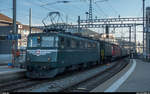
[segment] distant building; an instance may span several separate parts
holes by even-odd
[[[30,31],[29,30],[29,26],[27,25],[18,25],[21,27],[18,27],[18,34],[21,34],[21,39],[18,40],[18,46],[21,47],[26,47],[27,45],[27,36],[28,36]],[[37,28],[32,28],[32,33],[38,33],[42,32],[42,30]]]
[[[147,7],[146,10],[146,52],[147,58],[150,58],[150,7]]]
[[[9,17],[5,15],[0,13],[0,54],[10,54],[11,52],[12,45],[12,41],[7,39],[8,34],[11,34],[12,32],[12,22],[13,22],[12,18]],[[22,47],[26,47],[27,45],[27,37],[29,33],[29,27],[28,25],[24,25],[17,21],[16,24],[17,24],[17,28],[18,34],[21,34],[21,39],[18,40],[18,48]],[[37,28],[32,28],[32,33],[36,33],[41,32],[43,31]]]

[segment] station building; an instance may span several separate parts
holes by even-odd
[[[11,34],[13,29],[12,25],[13,21],[13,19],[5,15],[0,13],[0,54],[11,54],[12,44],[12,40],[8,40],[7,38],[8,34]],[[16,23],[17,25],[17,30],[18,34],[21,34],[21,39],[18,40],[18,48],[25,48],[27,45],[27,37],[29,33],[29,27],[28,25],[24,25],[21,23],[17,21]],[[32,28],[32,33],[36,33],[41,32],[43,31],[37,28]]]

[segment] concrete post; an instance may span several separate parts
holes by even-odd
[[[17,34],[16,27],[16,0],[13,0],[13,34],[16,35]],[[15,64],[16,60],[16,55],[17,45],[17,41],[15,40],[13,40],[12,45],[12,57],[13,55],[12,60],[13,66]]]
[[[32,13],[31,15],[32,11],[30,7],[29,12],[29,34],[31,34],[32,30],[32,25],[31,27],[32,19]]]
[[[130,55],[130,59],[131,57],[131,25],[129,28],[129,45]]]

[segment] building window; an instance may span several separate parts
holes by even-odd
[[[149,50],[149,54],[150,52],[150,38],[149,41],[149,46],[148,44]]]
[[[42,38],[41,47],[54,47],[54,36],[43,36]]]
[[[0,40],[7,40],[7,36],[0,36]]]

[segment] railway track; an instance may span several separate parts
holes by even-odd
[[[24,79],[19,79],[14,81],[10,81],[6,83],[0,84],[0,91],[3,91],[1,92],[6,91],[10,92],[11,90],[11,92],[16,90],[25,88],[32,85],[36,84],[38,81],[33,81],[29,79],[26,79],[22,78]]]
[[[127,62],[123,65],[124,64],[119,64],[119,62],[117,63],[112,64],[114,65],[109,65],[109,68],[108,66],[102,67],[97,67],[93,69],[84,71],[81,71],[77,73],[72,73],[72,75],[64,76],[59,79],[55,79],[45,83],[46,84],[41,84],[35,87],[21,91],[21,92],[25,92],[29,91],[34,92],[73,92],[72,89],[72,87],[79,85],[81,85],[81,83],[84,83],[89,81],[92,80],[92,79],[97,81],[98,75],[101,77],[103,76],[104,77],[100,79],[104,79],[100,81],[103,82],[105,81],[117,73],[128,64]],[[96,82],[94,82],[98,84],[97,85],[101,84]],[[95,87],[92,86],[93,87],[89,89],[89,90]],[[105,68],[105,70],[102,69]],[[92,85],[88,85],[90,86]],[[94,79],[95,78],[97,79]]]
[[[0,63],[0,67],[3,66],[7,66],[9,64],[7,63]]]
[[[125,67],[127,67],[125,66],[129,63],[128,62],[127,60],[123,60],[119,62],[117,63],[119,64],[117,64],[111,68],[96,75],[82,82],[75,84],[72,86],[65,89],[61,90],[61,92],[89,92],[93,89],[97,87],[99,85],[103,83],[112,77],[119,72]],[[123,63],[120,63],[121,62]]]
[[[0,84],[0,91],[17,92],[46,92],[44,91],[53,92],[72,92],[77,91],[76,89],[80,87],[81,87],[81,84],[83,87],[83,84],[91,81],[93,80],[91,79],[95,80],[95,84],[97,80],[93,78],[98,78],[98,76],[96,75],[104,75],[104,74],[107,76],[103,76],[105,77],[100,81],[104,82],[106,79],[103,79],[107,77],[108,77],[108,74],[113,73],[109,78],[113,76],[115,73],[114,71],[110,71],[114,69],[114,68],[116,69],[120,69],[119,66],[123,66],[121,65],[118,66],[118,63],[117,63],[113,65],[112,65],[110,69],[108,66],[108,69],[99,73],[96,70],[95,72],[93,71],[94,74],[96,72],[98,74],[91,77],[89,76],[84,76],[83,74],[89,75],[90,73],[92,74],[92,72],[88,71],[90,70],[88,69],[80,71],[75,71],[63,74],[63,75],[56,76],[55,78],[43,80],[36,80],[26,79],[24,78],[13,81],[8,82],[6,83]],[[78,81],[78,80],[76,81],[77,77],[78,78],[81,77],[82,79]],[[96,67],[94,67],[90,69],[91,71],[92,69],[97,68],[99,71],[100,69]],[[44,88],[43,90],[38,88],[42,88],[40,87],[47,88],[46,91]],[[48,84],[48,87],[45,87],[45,84]],[[118,72],[120,70],[114,70]],[[74,87],[74,86],[78,86],[79,87]],[[91,85],[88,86],[92,86],[93,89],[93,86]],[[81,91],[80,89],[79,91]],[[124,66],[125,68],[125,65]]]
[[[24,91],[24,89],[29,89],[37,85],[39,85],[43,83],[50,82],[56,80],[58,80],[67,76],[73,75],[78,72],[74,71],[73,70],[73,74],[66,73],[66,74],[58,76],[55,78],[47,79],[43,80],[41,79],[37,80],[39,79],[35,80],[24,78],[17,79],[13,81],[10,81],[6,83],[7,82],[3,83],[0,83],[0,92],[5,92],[5,91],[9,92]]]

